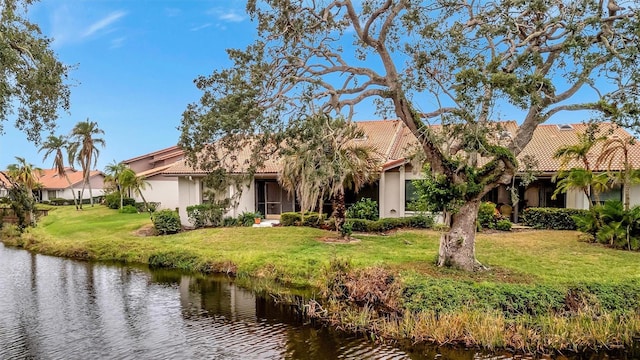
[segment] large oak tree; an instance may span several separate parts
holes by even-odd
[[[38,26],[28,20],[26,14],[28,6],[35,0],[0,0],[0,134],[3,134],[3,122],[12,120],[17,128],[25,132],[29,140],[39,143],[42,130],[53,130],[59,109],[69,110],[69,84],[66,83],[69,67],[60,62],[51,48],[51,40],[43,35]]]
[[[416,0],[250,0],[246,8],[257,24],[258,39],[244,50],[227,50],[234,66],[197,79],[196,84],[204,93],[199,103],[189,105],[183,116],[181,144],[191,155],[192,164],[212,169],[219,163],[211,150],[220,147],[230,148],[259,132],[267,138],[285,134],[290,124],[311,111],[342,114],[350,118],[361,108],[375,104],[380,111],[390,113],[403,121],[419,140],[430,170],[454,195],[450,201],[456,205],[448,219],[450,230],[442,235],[438,263],[473,270],[484,268],[475,259],[475,232],[477,212],[481,198],[500,184],[509,184],[518,168],[516,157],[529,142],[536,127],[562,112],[589,110],[611,118],[633,119],[638,116],[638,43],[640,31],[638,3],[609,1],[513,0],[481,1],[449,0],[424,1]],[[521,124],[515,134],[504,133],[496,122],[507,115]],[[253,147],[257,164],[264,154],[260,148]]]

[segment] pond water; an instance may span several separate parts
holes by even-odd
[[[4,247],[0,242],[0,359],[437,359],[506,359],[512,357],[502,354],[485,354],[471,350],[429,347],[411,351],[374,343],[365,338],[305,323],[291,306],[280,305],[238,287],[232,279],[221,277],[199,277],[166,270],[149,270],[144,268],[77,261],[35,254],[22,250]]]

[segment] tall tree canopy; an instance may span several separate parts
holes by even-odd
[[[450,230],[441,237],[439,263],[472,270],[483,268],[475,259],[475,222],[480,199],[499,184],[509,184],[517,168],[516,157],[529,142],[537,126],[560,112],[590,110],[611,118],[637,119],[639,115],[637,83],[640,76],[638,56],[640,29],[638,3],[631,1],[619,4],[614,0],[555,0],[471,2],[464,0],[315,0],[249,0],[246,8],[257,24],[258,39],[244,50],[227,50],[234,66],[197,79],[196,84],[204,93],[199,103],[189,105],[183,116],[181,144],[191,155],[191,161],[205,168],[216,161],[202,162],[195,154],[216,141],[220,147],[256,133],[279,134],[303,115],[315,111],[353,116],[358,108],[375,103],[380,111],[395,114],[418,137],[432,172],[445,180],[459,205],[450,219]],[[501,119],[506,111],[520,123],[517,133],[496,140],[494,122]],[[430,123],[442,124],[436,132]]]
[[[30,141],[39,142],[42,130],[50,130],[54,129],[58,108],[69,110],[69,84],[65,82],[70,68],[59,61],[50,46],[51,40],[43,36],[38,26],[26,19],[27,7],[32,4],[35,0],[0,0],[0,134],[3,134],[3,122],[14,119],[16,128],[24,131]]]
[[[97,122],[92,121],[88,120],[79,122],[73,128],[69,139],[68,154],[70,163],[77,162],[81,166],[83,174],[83,182],[82,189],[80,193],[80,209],[82,209],[82,202],[85,186],[89,188],[91,206],[95,205],[92,193],[92,189],[90,179],[91,167],[96,165],[99,154],[98,144],[103,147],[106,145],[105,139],[95,136],[105,134],[103,130],[99,128]]]

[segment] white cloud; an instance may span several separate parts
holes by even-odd
[[[190,29],[190,31],[198,31],[209,27],[213,25],[212,23],[205,23],[205,24],[198,26],[196,26]]]
[[[110,48],[113,49],[119,48],[123,46],[125,41],[126,41],[126,37],[120,37],[111,40],[111,44]]]
[[[92,35],[101,30],[106,28],[121,18],[126,15],[126,12],[120,11],[116,11],[111,13],[105,17],[97,21],[92,24],[83,32],[82,37],[88,37]]]
[[[223,22],[232,23],[236,23],[244,21],[247,17],[246,15],[234,9],[227,9],[215,8],[208,11],[207,13],[214,16],[219,20]]]
[[[234,12],[230,12],[228,13],[220,14],[217,19],[227,22],[241,22],[245,20],[245,16]]]

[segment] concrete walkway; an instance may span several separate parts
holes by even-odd
[[[280,224],[279,220],[268,220],[262,219],[260,223],[261,224],[254,224],[253,227],[271,227],[276,226]]]

